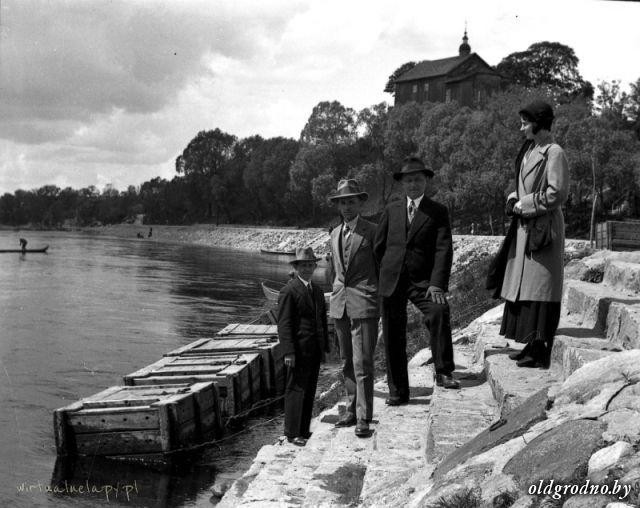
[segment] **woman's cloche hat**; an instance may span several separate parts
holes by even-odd
[[[291,265],[295,265],[301,262],[311,261],[316,262],[322,258],[317,258],[314,253],[312,247],[300,247],[296,248],[295,254],[295,258],[289,262]]]
[[[329,200],[334,201],[338,199],[343,198],[355,196],[361,197],[362,200],[366,200],[368,197],[368,193],[361,190],[358,183],[355,179],[341,179],[337,185],[337,189],[335,193],[329,196]]]

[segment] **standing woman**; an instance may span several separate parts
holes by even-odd
[[[519,367],[539,367],[548,368],[553,340],[559,322],[563,280],[564,220],[561,207],[567,199],[569,182],[568,162],[562,148],[554,142],[550,130],[554,117],[552,107],[543,101],[534,101],[519,111],[522,131],[526,139],[516,160],[516,191],[509,196],[507,202],[507,214],[519,218],[515,241],[511,243],[500,297],[506,299],[500,334],[526,344],[522,352],[511,354],[510,358],[516,360]]]

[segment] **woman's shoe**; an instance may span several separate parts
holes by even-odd
[[[521,359],[517,361],[516,365],[519,367],[527,367],[532,368],[537,366],[538,362],[533,358],[529,356],[526,356]]]

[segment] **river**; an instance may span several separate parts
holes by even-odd
[[[211,488],[220,478],[237,476],[239,467],[247,467],[261,443],[281,435],[281,419],[260,418],[248,423],[255,430],[231,439],[189,465],[179,465],[166,472],[135,466],[90,460],[71,465],[57,463],[52,423],[52,411],[111,386],[122,385],[122,376],[160,359],[163,353],[202,337],[209,337],[230,322],[246,322],[259,313],[265,301],[259,284],[260,279],[285,280],[290,266],[281,258],[221,249],[53,232],[0,231],[0,248],[17,247],[20,235],[28,238],[30,248],[50,244],[48,254],[0,254],[0,408],[0,505],[22,507],[149,506],[211,506]],[[92,492],[77,491],[78,479],[84,479]],[[64,491],[56,493],[48,492],[54,478]],[[76,479],[76,490],[71,491],[66,479]]]

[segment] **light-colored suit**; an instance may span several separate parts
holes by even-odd
[[[330,317],[335,318],[335,328],[340,346],[341,357],[344,361],[343,370],[349,401],[348,411],[359,419],[370,421],[372,417],[374,369],[373,360],[377,340],[379,311],[377,294],[378,270],[373,250],[373,245],[376,228],[374,224],[359,217],[351,236],[349,256],[345,259],[343,241],[343,225],[335,228],[331,234],[331,273],[333,291],[330,298]]]

